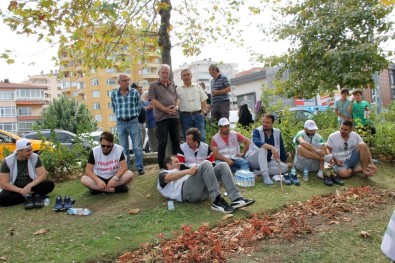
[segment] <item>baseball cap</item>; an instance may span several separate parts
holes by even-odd
[[[221,126],[230,125],[230,124],[227,118],[221,118],[218,122],[218,126]]]
[[[316,124],[313,120],[307,120],[304,124],[304,128],[308,129],[309,130],[318,130],[318,128]]]
[[[25,138],[22,138],[16,141],[16,151],[28,148],[31,146],[31,142],[29,140]]]

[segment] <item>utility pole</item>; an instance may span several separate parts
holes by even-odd
[[[375,86],[375,90],[376,90],[375,94],[376,112],[378,114],[382,112],[382,105],[381,94],[380,81],[380,77],[379,72],[376,71],[373,75],[373,78]]]

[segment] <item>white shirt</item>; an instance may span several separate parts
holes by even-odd
[[[183,112],[192,112],[202,110],[201,107],[201,102],[206,101],[208,97],[200,85],[196,83],[192,83],[191,86],[187,87],[184,85],[177,87],[177,94],[180,100],[180,111]]]
[[[340,131],[336,131],[329,136],[328,139],[327,145],[332,148],[332,152],[334,157],[338,160],[342,160],[343,161],[350,158],[351,155],[353,151],[357,146],[359,143],[363,142],[363,140],[357,133],[353,132],[350,133],[347,141],[344,140],[340,133]]]

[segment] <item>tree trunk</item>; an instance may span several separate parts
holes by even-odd
[[[171,51],[171,44],[169,32],[171,11],[172,9],[170,0],[161,0],[161,3],[165,3],[169,5],[169,8],[165,9],[161,9],[159,13],[161,17],[161,24],[159,30],[159,38],[158,45],[159,45],[161,49],[162,62],[163,64],[167,64],[171,67],[170,73],[171,71],[172,73]],[[172,74],[171,72],[170,79],[172,80],[173,78]]]

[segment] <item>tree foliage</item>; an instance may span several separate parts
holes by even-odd
[[[162,63],[171,64],[170,49],[176,45],[181,47],[185,56],[200,54],[200,47],[208,43],[214,43],[221,38],[236,43],[241,43],[240,32],[234,27],[240,22],[239,11],[244,5],[244,1],[225,1],[193,0],[189,1],[181,0],[144,0],[140,1],[120,0],[110,0],[106,1],[98,0],[69,0],[59,1],[55,0],[27,1],[21,1],[11,0],[8,8],[9,12],[2,14],[3,20],[8,26],[18,34],[37,35],[39,40],[45,39],[48,43],[59,44],[62,49],[71,49],[75,58],[79,56],[87,68],[108,68],[117,63],[118,68],[125,68],[130,66],[130,60],[126,55],[131,50],[143,51],[147,44],[161,47]],[[261,10],[257,7],[250,6],[248,9],[250,14],[258,14]],[[137,56],[131,59],[144,62],[143,52],[138,52]],[[9,51],[2,54],[4,59],[10,59]],[[175,45],[171,45],[171,36],[178,41]]]
[[[281,20],[271,28],[270,34],[275,36],[275,40],[289,40],[291,44],[287,54],[266,59],[271,65],[280,65],[280,69],[276,77],[279,83],[278,92],[289,97],[295,96],[299,97],[310,98],[319,93],[329,93],[334,91],[338,85],[342,87],[359,87],[369,85],[374,87],[372,74],[387,67],[386,55],[379,45],[387,40],[392,23],[387,21],[388,14],[393,10],[393,6],[377,0],[298,0],[288,2],[277,10],[281,15]],[[283,75],[289,74],[288,78],[282,79]]]
[[[50,104],[48,108],[44,109],[43,114],[43,119],[37,123],[40,129],[63,129],[77,134],[94,131],[97,127],[97,123],[93,121],[93,117],[90,112],[86,104],[77,102],[74,98],[70,98],[64,95],[59,98],[53,100]]]

